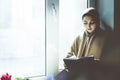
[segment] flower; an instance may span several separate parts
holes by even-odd
[[[5,74],[3,74],[0,78],[0,80],[11,80],[12,75],[10,75],[7,73]]]

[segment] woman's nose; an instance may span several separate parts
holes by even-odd
[[[87,28],[90,28],[91,25],[89,24],[88,23]]]

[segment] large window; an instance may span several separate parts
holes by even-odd
[[[11,73],[13,77],[27,77],[34,76],[45,75],[45,0],[0,0],[0,75],[6,73],[7,71],[10,75]]]
[[[72,42],[77,35],[82,33],[83,32],[83,28],[81,22],[81,16],[82,12],[87,6],[87,0],[56,0],[52,2],[54,3],[51,2],[52,0],[47,0],[47,9],[46,9],[45,8],[45,0],[0,0],[0,75],[5,73],[7,72],[13,76],[14,77],[24,77],[39,76],[44,75],[47,73],[52,73],[52,71],[56,70],[58,66],[57,65],[58,55],[57,55],[59,52],[59,69],[63,69],[63,59],[66,55],[70,47]],[[59,26],[58,23],[58,12],[59,14]],[[46,10],[46,15],[45,17],[45,10]]]
[[[72,43],[76,36],[80,35],[80,33],[81,35],[84,29],[81,22],[82,22],[81,19],[82,21],[81,15],[83,10],[87,8],[87,0],[60,0],[60,11],[59,15],[60,19],[59,26],[59,69],[63,69],[64,68],[63,63],[63,58],[65,58],[67,54],[67,53],[69,50]]]

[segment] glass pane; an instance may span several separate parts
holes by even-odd
[[[0,0],[0,74],[3,74],[7,72],[15,77],[27,77],[39,75],[45,75],[45,1],[43,0]]]
[[[59,13],[60,17],[60,21],[59,25],[60,23],[59,32],[59,69],[63,69],[64,68],[63,63],[63,58],[65,58],[69,49],[71,48],[69,47],[73,44],[72,43],[76,36],[81,35],[84,29],[82,26],[81,19],[82,21],[81,15],[83,10],[87,8],[87,0],[60,0],[60,15]]]

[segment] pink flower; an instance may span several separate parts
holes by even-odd
[[[0,78],[0,80],[11,80],[11,78],[12,76],[7,73],[5,74],[3,74]]]

